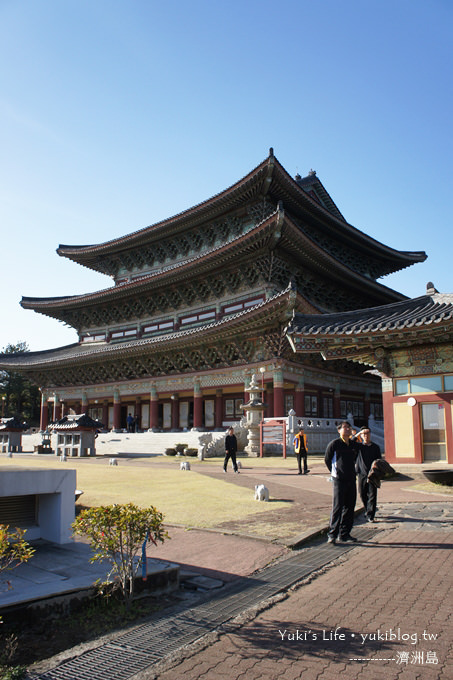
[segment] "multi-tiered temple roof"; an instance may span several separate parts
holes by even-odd
[[[347,223],[313,170],[306,178],[292,178],[271,152],[267,158],[243,179],[210,199],[171,218],[104,244],[78,246],[60,245],[57,254],[112,277],[114,286],[86,295],[46,298],[23,297],[21,306],[60,320],[79,332],[79,343],[54,350],[2,357],[1,365],[21,369],[41,384],[56,385],[95,383],[219,368],[283,356],[291,350],[284,330],[293,311],[317,315],[395,303],[406,298],[376,280],[427,258],[424,252],[398,251],[379,242]]]

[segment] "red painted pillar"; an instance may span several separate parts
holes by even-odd
[[[109,425],[109,404],[108,400],[104,400],[103,402],[102,415],[102,423],[104,427],[104,429],[108,429]]]
[[[140,397],[136,397],[134,410],[135,416],[139,420],[135,421],[138,423],[137,428],[137,432],[141,425],[141,401]]]
[[[393,394],[393,383],[391,379],[387,378],[382,378],[382,385],[383,411],[384,426],[385,454],[386,460],[390,463],[395,462],[396,458],[394,429]]]
[[[58,418],[59,420],[59,399],[58,394],[54,395],[53,409],[52,420],[55,422]]]
[[[340,402],[341,396],[340,385],[338,382],[335,386],[334,394],[333,399],[333,416],[336,420],[341,418],[341,406]]]
[[[179,395],[173,393],[171,401],[171,425],[172,429],[179,429]]]
[[[305,416],[304,388],[304,381],[305,380],[301,379],[295,389],[295,394],[294,409],[296,413],[296,416],[301,417]]]
[[[216,389],[215,410],[215,428],[222,428],[223,416],[223,394],[222,389]]]
[[[199,383],[195,383],[194,388],[194,428],[202,428],[203,424],[203,401],[201,388]]]
[[[370,394],[369,390],[366,390],[364,400],[364,417],[366,421],[367,424],[370,413]]]
[[[266,389],[266,402],[267,406],[265,414],[266,419],[267,418],[272,418],[274,415],[274,406],[273,387],[268,386]]]
[[[113,417],[113,430],[117,432],[121,431],[121,401],[120,396],[118,391],[115,391],[114,394]]]
[[[40,429],[41,431],[45,431],[47,430],[48,422],[48,406],[47,397],[42,394],[41,399],[40,425]]]
[[[157,389],[154,385],[150,392],[150,404],[149,425],[149,429],[158,428],[158,407],[159,405]]]
[[[273,379],[274,389],[274,412],[273,416],[276,418],[283,417],[285,416],[284,407],[284,397],[283,376],[283,372],[280,370],[275,370]]]

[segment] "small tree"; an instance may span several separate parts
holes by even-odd
[[[24,539],[26,529],[16,528],[9,531],[9,525],[4,525],[0,524],[0,577],[6,570],[11,570],[18,566],[20,563],[28,561],[36,551]],[[10,587],[10,584],[7,580],[7,586]]]
[[[163,515],[154,507],[140,508],[130,503],[125,505],[113,505],[90,508],[83,510],[72,525],[74,533],[87,536],[90,540],[91,548],[94,553],[91,562],[102,561],[106,559],[111,562],[111,569],[107,577],[107,582],[113,574],[117,578],[126,606],[129,606],[134,593],[134,580],[144,557],[139,554],[144,551],[144,544],[148,539],[156,545],[158,541],[162,542],[169,536],[163,528]]]

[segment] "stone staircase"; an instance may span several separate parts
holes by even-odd
[[[107,432],[99,434],[96,440],[96,455],[109,457],[120,456],[133,457],[163,455],[166,448],[172,448],[178,443],[185,443],[190,448],[201,449],[200,438],[208,433],[198,432],[156,433],[152,432],[134,433],[124,433]],[[41,436],[38,432],[34,434],[24,434],[22,438],[22,448],[24,453],[34,453],[34,447],[41,443]],[[213,439],[208,445],[208,449],[219,449],[219,456],[223,448],[223,440],[226,432],[209,432]],[[55,452],[57,434],[51,434],[52,448]],[[216,455],[216,451],[212,451],[210,455]]]

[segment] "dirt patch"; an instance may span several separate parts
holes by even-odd
[[[56,618],[33,618],[24,625],[23,621],[9,621],[5,619],[1,627],[0,638],[0,650],[10,649],[9,658],[4,660],[11,666],[20,665],[29,666],[34,663],[51,657],[75,646],[139,623],[156,612],[175,605],[175,597],[170,596],[148,597],[138,600],[127,611],[122,602],[112,597],[108,598],[97,597],[92,601],[83,603],[75,612]]]

